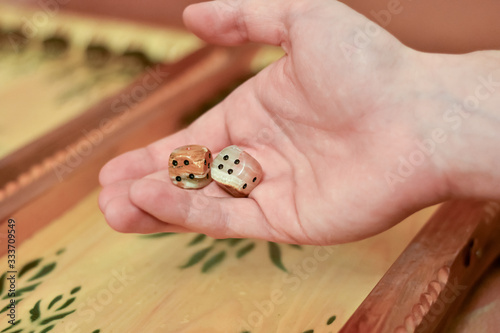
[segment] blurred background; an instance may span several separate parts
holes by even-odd
[[[493,0],[487,0],[479,2],[471,0],[454,1],[450,0],[441,0],[437,1],[427,0],[414,1],[408,0],[348,0],[342,2],[383,26],[408,46],[419,50],[431,52],[458,53],[484,49],[496,49],[500,48],[499,34],[500,28],[498,13],[500,13],[500,2]],[[181,12],[188,4],[198,2],[191,0],[168,1],[154,0],[143,0],[139,4],[131,0],[124,1],[114,0],[90,0],[86,1],[72,0],[65,6],[69,9],[99,14],[116,16],[158,24],[163,24],[170,22],[176,25],[182,25]]]

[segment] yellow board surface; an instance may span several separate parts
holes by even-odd
[[[131,83],[144,71],[144,66],[140,62],[142,53],[152,63],[173,63],[204,45],[198,38],[187,32],[172,28],[161,28],[135,24],[128,22],[98,19],[62,13],[27,10],[0,4],[0,159],[77,116],[106,97],[112,96]],[[90,64],[88,59],[89,45],[97,47],[93,54],[102,57],[100,65]]]
[[[124,332],[243,333],[337,332],[384,274],[434,210],[430,208],[415,214],[391,230],[361,242],[327,247],[305,246],[300,247],[246,239],[215,240],[198,234],[159,234],[151,235],[121,234],[109,229],[97,206],[97,192],[94,192],[63,216],[40,231],[16,249],[17,293],[16,319],[21,321],[11,329],[7,322],[10,309],[1,314],[0,331],[25,333],[34,332]],[[0,310],[9,304],[8,291],[4,288],[0,295]],[[2,271],[6,271],[8,258],[4,256],[0,260]],[[3,286],[9,286],[6,280],[2,279]],[[8,246],[3,238],[1,246]],[[29,221],[15,221],[19,224]]]

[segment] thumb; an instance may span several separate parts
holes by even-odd
[[[281,45],[287,42],[288,36],[288,19],[289,7],[292,5],[293,1],[282,0],[278,1],[260,0],[228,0],[224,1],[210,1],[191,5],[186,8],[183,14],[184,23],[191,31],[201,38],[210,43],[225,45],[236,45],[248,42],[257,42],[275,45]]]

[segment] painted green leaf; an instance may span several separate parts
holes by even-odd
[[[39,258],[29,262],[22,267],[18,274],[19,279],[20,278],[28,272],[34,268],[38,266],[42,259],[40,258]]]
[[[67,312],[50,317],[41,321],[40,325],[44,325],[49,323],[52,321],[61,319],[72,313],[76,311],[77,310],[74,310]]]
[[[3,308],[0,310],[0,314],[8,310],[10,305],[10,301],[9,304],[8,304]],[[14,303],[16,305],[23,299],[16,299]]]
[[[308,331],[304,331],[303,333],[314,333],[314,330],[306,330]]]
[[[36,320],[40,317],[40,304],[41,300],[39,300],[29,312],[30,312],[31,316],[30,318],[31,322],[35,321]]]
[[[236,257],[239,258],[241,258],[250,252],[255,248],[255,244],[256,243],[252,242],[251,243],[238,250],[236,253]]]
[[[142,238],[161,238],[174,235],[177,233],[166,232],[162,232],[164,233],[156,233],[144,235],[141,235]]]
[[[56,252],[56,255],[59,255],[65,252],[66,249],[64,248],[61,249]]]
[[[185,268],[190,267],[196,264],[202,260],[213,248],[213,246],[212,246],[205,248],[193,254],[187,263],[180,267],[181,268]]]
[[[302,247],[302,246],[295,244],[288,244],[289,246],[296,249],[300,249],[301,251]]]
[[[21,322],[21,320],[16,320],[14,323],[1,331],[0,332],[6,332],[13,328]],[[13,333],[12,331],[11,333]]]
[[[226,239],[213,239],[214,243],[220,243],[225,242],[228,240]]]
[[[38,273],[28,280],[28,281],[32,281],[40,278],[48,274],[53,271],[56,266],[56,263],[54,262],[44,266]]]
[[[92,332],[93,333],[100,333],[100,329],[98,329]]]
[[[81,288],[81,286],[80,286],[73,288],[70,293],[70,294],[74,294],[78,292]]]
[[[41,333],[45,333],[51,331],[55,326],[56,325],[52,325],[47,327],[41,331],[39,332]]]
[[[55,297],[50,303],[48,307],[48,309],[51,309],[53,305],[55,305],[58,301],[62,299],[63,296],[61,295],[59,295]]]
[[[25,293],[28,292],[35,290],[41,283],[41,282],[34,284],[20,289],[16,291],[16,297],[19,297]]]
[[[75,300],[76,298],[74,297],[70,299],[69,299],[62,305],[58,308],[57,308],[56,312],[57,311],[61,310],[67,307],[72,304]]]
[[[327,325],[329,325],[333,323],[336,319],[336,318],[335,314],[334,316],[330,317],[327,322]]]
[[[286,272],[288,272],[287,271],[282,262],[281,255],[281,251],[279,245],[273,242],[268,242],[269,248],[269,254],[270,258],[275,266]]]
[[[213,256],[205,262],[202,268],[202,272],[205,273],[222,262],[225,257],[227,251],[223,250]]]
[[[238,244],[239,243],[245,239],[242,238],[231,238],[227,239],[227,240],[230,246],[234,246]]]
[[[204,234],[198,234],[188,245],[188,246],[192,246],[197,244],[203,241],[206,237],[206,235]]]
[[[0,278],[0,296],[2,295],[3,291],[6,278],[7,273],[5,272]]]
[[[23,329],[21,329],[17,330],[10,333],[19,333],[23,332]]]
[[[26,287],[16,290],[16,297],[20,297],[22,295],[26,292],[33,291],[41,282],[34,284],[30,286]],[[7,299],[8,297],[8,293],[7,295],[2,299]]]

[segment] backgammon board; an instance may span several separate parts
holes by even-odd
[[[65,332],[67,326],[78,328],[79,332],[213,332],[301,332],[313,330],[317,332],[338,331],[394,261],[430,214],[431,210],[421,212],[391,231],[362,242],[332,247],[294,246],[247,239],[233,239],[215,240],[200,234],[174,234],[128,235],[116,233],[108,227],[96,205],[97,193],[93,192],[67,213],[23,243],[18,251],[19,271],[24,272],[18,281],[18,291],[26,290],[19,297],[18,314],[21,321],[14,331],[23,328],[22,332],[41,331],[54,324],[54,332]],[[0,305],[2,309],[8,304],[5,298]],[[16,223],[24,222],[16,218]]]
[[[360,242],[324,247],[281,244],[250,239],[213,239],[201,234],[120,234],[109,228],[97,206],[97,172],[107,160],[123,152],[146,144],[182,128],[219,100],[240,82],[282,55],[280,50],[253,45],[230,49],[206,45],[184,30],[171,26],[164,27],[101,17],[60,12],[30,38],[18,19],[35,17],[37,10],[2,4],[0,8],[1,45],[0,74],[0,213],[2,220],[0,235],[0,332],[18,333],[73,332],[105,333],[110,332],[260,333],[367,332],[439,332],[447,325],[466,332],[467,323],[453,321],[459,305],[498,254],[498,246],[490,239],[498,234],[499,206],[493,203],[463,201],[448,203],[418,212],[388,231]],[[454,226],[459,230],[451,238],[444,235]],[[449,290],[459,290],[454,300],[449,302]]]
[[[0,96],[2,112],[2,119],[0,131],[0,159],[46,133],[54,130],[60,125],[88,109],[99,101],[114,94],[131,83],[149,66],[156,63],[170,64],[201,47],[203,43],[192,35],[175,28],[165,29],[118,21],[94,19],[67,14],[38,25],[36,19],[31,22],[26,20],[33,17],[35,12],[5,5],[0,7],[1,14],[0,29],[2,33],[0,48]]]

